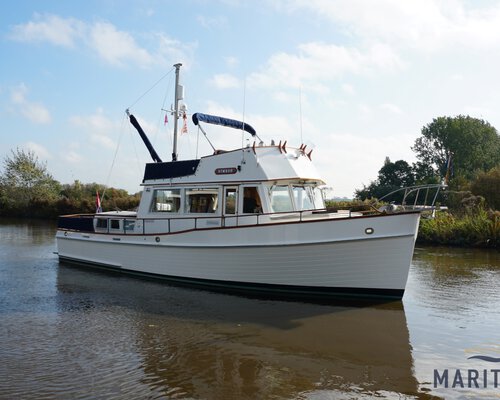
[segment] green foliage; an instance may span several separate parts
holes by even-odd
[[[474,212],[470,212],[458,217],[446,212],[439,212],[434,219],[423,219],[420,224],[418,242],[422,243],[461,246],[486,247],[500,248],[500,213],[492,211],[488,212],[481,207]]]
[[[95,201],[97,192],[99,192],[101,199],[101,203],[103,211],[110,210],[129,210],[137,207],[140,200],[140,194],[130,195],[124,189],[107,188],[103,185],[95,183],[83,184],[76,179],[72,184],[66,184],[62,186],[61,195],[57,204],[58,214],[85,213],[94,213],[96,209]]]
[[[462,176],[469,180],[473,178],[477,170],[486,171],[500,164],[500,137],[495,128],[485,121],[467,116],[460,115],[456,117],[437,117],[429,124],[422,128],[422,136],[417,138],[412,148],[420,162],[421,166],[432,170],[441,177],[445,177],[447,170],[447,162],[449,154],[452,154],[454,176]]]
[[[339,201],[331,200],[327,200],[325,203],[327,210],[331,212],[335,212],[339,210],[364,211],[373,211],[384,204],[367,199],[363,200],[354,200]]]
[[[106,187],[96,183],[86,184],[76,181],[72,184],[66,184],[62,185],[54,179],[47,170],[46,165],[40,162],[33,152],[18,149],[4,159],[4,168],[0,178],[0,216],[13,216],[47,218],[53,218],[61,214],[84,213],[92,213],[96,212],[95,205],[96,192],[99,191],[103,210],[129,210],[137,207],[140,199],[140,193],[130,196],[125,190]]]
[[[486,202],[489,207],[496,210],[500,210],[500,166],[496,167],[487,172],[480,172],[476,178],[471,182],[471,191],[476,195],[483,196]]]
[[[40,162],[33,152],[16,149],[11,156],[7,156],[4,160],[4,170],[0,178],[0,215],[9,215],[36,216],[39,214],[41,205],[55,202],[57,200],[60,188],[60,184],[47,172],[46,165]]]

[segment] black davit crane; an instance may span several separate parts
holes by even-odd
[[[135,127],[144,143],[148,150],[154,162],[162,162],[162,161],[153,147],[147,136],[137,120],[134,116],[135,115],[130,114],[129,110],[127,108],[126,112],[129,117],[131,124]]]

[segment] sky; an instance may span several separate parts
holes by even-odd
[[[165,124],[165,110],[170,109],[174,94],[173,64],[181,63],[181,83],[184,87],[188,132],[179,137],[179,159],[190,159],[212,153],[210,146],[190,120],[191,113],[200,112],[242,120],[253,126],[266,144],[283,140],[298,148],[304,142],[313,150],[312,159],[336,197],[348,197],[375,179],[386,158],[416,162],[412,147],[422,128],[440,116],[471,115],[500,128],[500,1],[477,0],[182,0],[135,0],[37,1],[19,0],[2,9],[0,18],[0,157],[3,161],[16,148],[33,151],[60,183],[95,182],[136,192],[140,190],[145,164],[152,159],[125,115],[127,107],[137,117],[163,161],[171,161],[173,117]],[[254,141],[234,130],[210,126],[205,129],[215,148],[228,150]]]

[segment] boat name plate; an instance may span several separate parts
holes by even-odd
[[[237,172],[237,168],[231,167],[228,167],[224,168],[219,168],[215,169],[215,174],[217,175],[221,175],[236,174]]]

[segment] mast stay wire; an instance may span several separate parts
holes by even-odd
[[[175,69],[173,68],[172,68],[157,81],[147,90],[140,96],[136,99],[136,101],[131,104],[128,108],[129,109],[136,105],[139,101],[153,89],[167,76]]]
[[[126,118],[126,116],[124,113],[121,124],[120,132],[117,144],[113,158],[107,177],[104,189],[103,188],[102,199],[106,198],[105,197],[106,190],[108,187],[111,176],[111,174],[115,164],[118,152],[123,135],[125,122]]]
[[[126,114],[124,114],[121,125],[120,132],[116,148],[114,154],[112,162],[108,173],[105,185],[102,195],[102,199],[104,200],[107,187],[108,187],[111,176],[116,160],[118,152],[123,135],[125,122],[126,118]],[[147,90],[134,101],[127,109],[129,109],[136,105],[136,104],[170,74],[175,70],[172,68],[159,79]],[[138,157],[137,152],[134,144],[134,150],[136,154],[136,159],[138,163]]]

